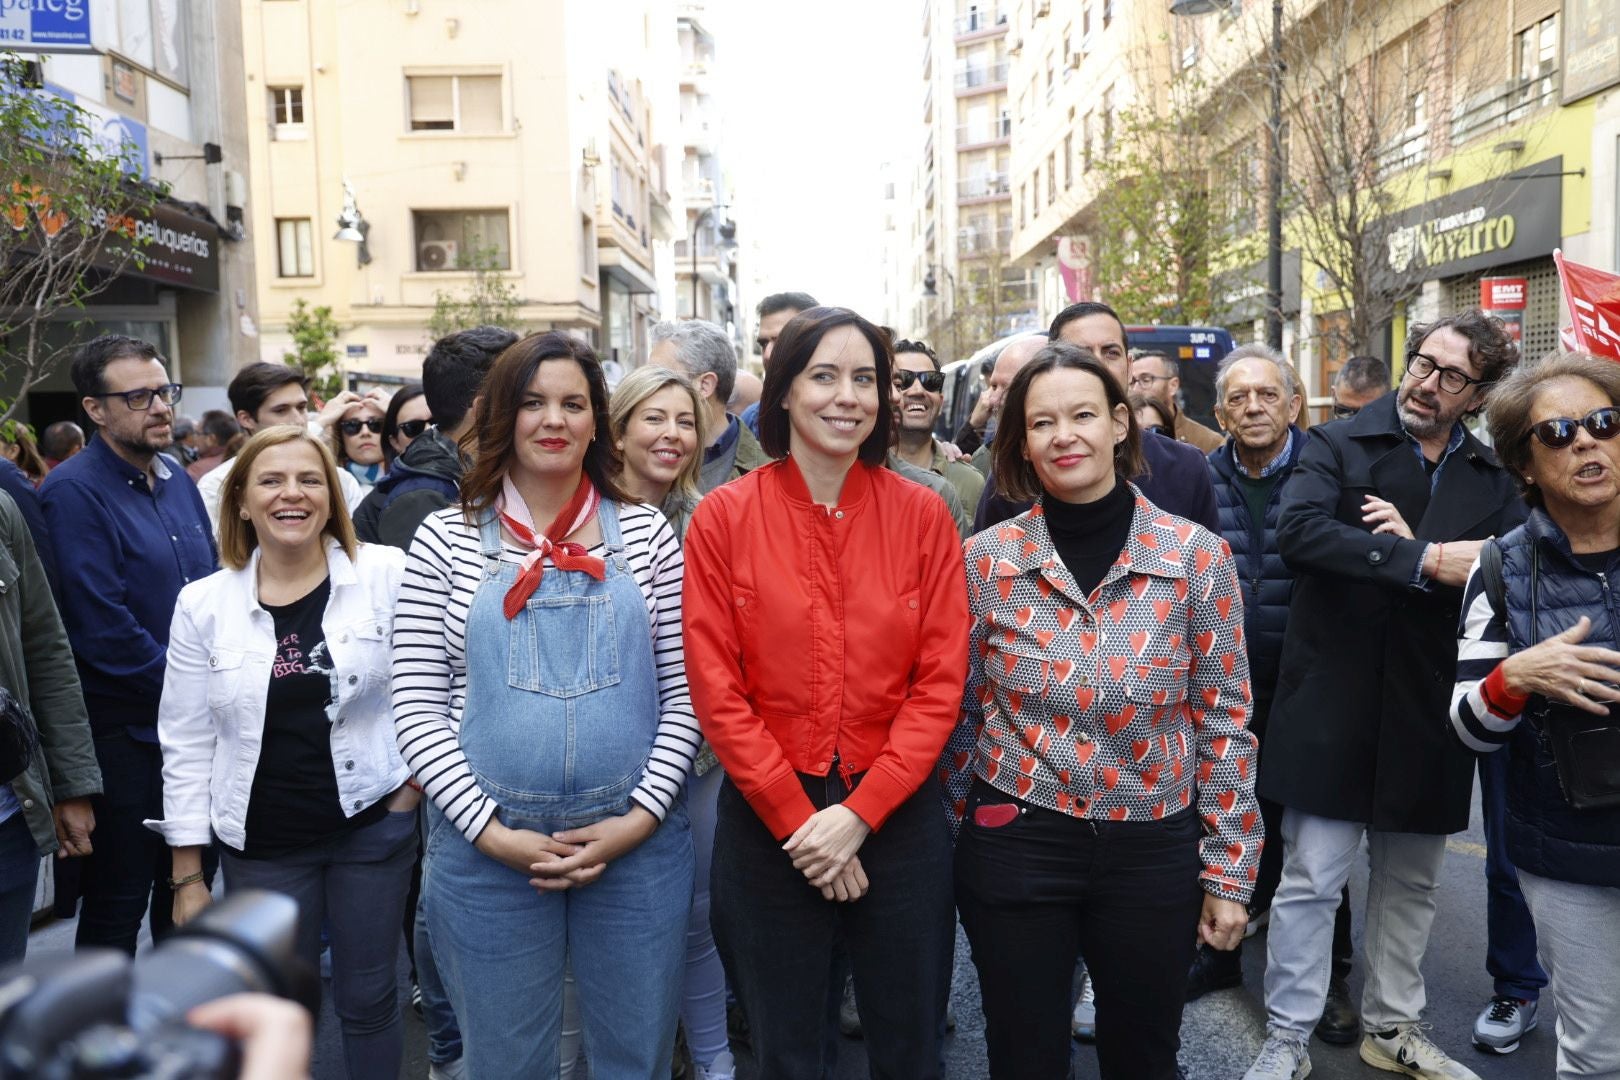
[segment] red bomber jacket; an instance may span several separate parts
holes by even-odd
[[[684,633],[688,678],[704,734],[734,783],[775,837],[789,837],[815,810],[796,775],[864,774],[844,803],[874,830],[927,780],[956,721],[966,672],[969,619],[960,541],[949,512],[937,494],[886,469],[857,463],[850,469],[835,509],[815,504],[796,465],[789,459],[762,467],[710,493],[698,505],[685,538]]]

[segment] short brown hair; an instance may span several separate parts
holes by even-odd
[[[329,498],[329,515],[322,532],[336,540],[351,560],[355,559],[358,542],[341,489],[336,462],[329,447],[302,427],[294,425],[280,425],[264,429],[248,438],[230,465],[220,467],[229,469],[221,494],[219,517],[219,554],[222,565],[229,569],[240,570],[247,566],[259,542],[253,524],[240,516],[244,493],[255,459],[266,450],[286,443],[301,442],[314,448],[321,462]]]
[[[784,404],[793,380],[805,370],[826,332],[842,326],[852,326],[865,337],[874,352],[878,392],[880,401],[872,433],[861,444],[858,455],[862,462],[875,466],[885,463],[889,449],[892,415],[889,399],[893,377],[893,352],[890,335],[849,308],[814,307],[800,313],[785,325],[775,344],[771,362],[766,371],[758,412],[759,436],[762,449],[770,457],[779,459],[788,456],[790,423]]]
[[[514,444],[516,420],[523,396],[543,361],[566,360],[577,364],[587,380],[595,436],[584,452],[583,470],[602,497],[622,503],[633,502],[615,480],[620,468],[610,424],[609,398],[604,373],[594,350],[587,344],[561,332],[534,333],[513,343],[497,357],[484,379],[471,426],[462,439],[462,447],[475,458],[472,467],[462,476],[461,491],[463,512],[469,522],[475,521],[479,514],[495,505],[515,454]]]
[[[1547,384],[1560,379],[1581,379],[1594,385],[1607,395],[1611,404],[1620,404],[1620,363],[1583,353],[1553,353],[1536,363],[1520,366],[1494,387],[1487,400],[1487,425],[1496,454],[1519,486],[1526,502],[1535,508],[1544,505],[1540,488],[1527,482],[1526,473],[1531,463],[1531,418],[1536,399]]]
[[[1103,383],[1110,413],[1123,404],[1127,415],[1127,437],[1114,445],[1114,464],[1117,478],[1127,481],[1146,472],[1141,449],[1141,432],[1124,389],[1090,349],[1059,341],[1054,341],[1040,349],[1013,378],[1003,399],[992,451],[992,472],[999,492],[1010,500],[1031,501],[1042,494],[1043,487],[1034,466],[1024,455],[1026,444],[1026,406],[1029,387],[1036,377],[1058,370],[1077,370],[1092,374]]]

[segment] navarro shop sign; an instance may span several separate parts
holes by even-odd
[[[1554,177],[1543,179],[1502,180],[1485,183],[1395,214],[1386,235],[1386,266],[1398,280],[1410,282],[1463,275],[1548,254],[1561,242],[1561,180]],[[1555,174],[1563,170],[1560,156],[1516,170],[1521,174]]]

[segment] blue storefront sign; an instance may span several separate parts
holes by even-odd
[[[93,51],[91,29],[91,0],[0,0],[0,48],[23,52]]]

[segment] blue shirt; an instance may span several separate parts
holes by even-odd
[[[31,536],[51,587],[54,593],[58,585],[55,557],[49,541],[49,531],[45,521],[39,495],[32,482],[23,471],[7,459],[0,457],[0,490],[11,496],[17,505]],[[0,820],[4,819],[4,813],[0,811]]]
[[[194,483],[175,460],[159,453],[154,459],[155,486],[149,486],[146,475],[117,456],[97,434],[82,451],[49,473],[40,493],[59,569],[59,605],[79,670],[92,729],[99,732],[129,727],[137,737],[153,738],[164,672],[170,625],[178,593],[185,584],[211,574],[216,569],[216,551],[206,510]]]
[[[737,418],[728,414],[726,431],[709,447],[704,450],[704,464],[713,461],[729,453],[740,437],[741,425]]]
[[[748,427],[751,433],[757,438],[759,434],[759,411],[760,407],[758,402],[754,402],[745,408],[740,415],[741,422]]]

